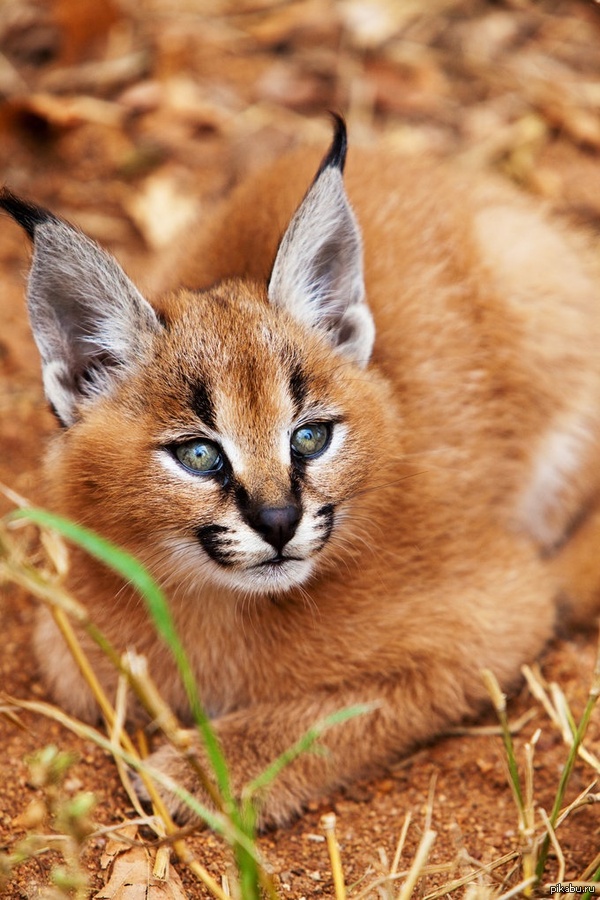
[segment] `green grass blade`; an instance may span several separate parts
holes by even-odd
[[[302,754],[314,749],[320,737],[331,728],[358,716],[364,715],[378,708],[378,703],[364,703],[338,710],[310,728],[295,743],[276,758],[264,771],[244,788],[244,798],[249,799],[268,788],[282,770]]]
[[[482,678],[490,696],[500,724],[502,738],[505,750],[510,784],[521,821],[525,825],[525,806],[514,745],[506,712],[506,697],[502,691],[495,675],[491,670],[485,669],[482,672]]]
[[[26,519],[46,528],[54,530],[83,549],[92,556],[105,564],[137,589],[143,599],[158,632],[172,652],[185,688],[193,717],[200,730],[211,766],[224,801],[230,807],[232,803],[229,775],[225,759],[213,730],[202,706],[192,669],[176,630],[172,616],[164,594],[144,566],[131,555],[90,530],[48,511],[36,508],[24,508],[10,514],[8,519]]]
[[[583,895],[582,900],[591,900],[595,893],[595,889],[591,888],[588,888]],[[594,882],[600,882],[600,867],[598,867],[589,879],[589,881]]]
[[[574,733],[573,740],[559,783],[552,810],[549,817],[550,824],[554,827],[558,818],[577,757],[588,727],[591,716],[600,695],[600,651],[597,659],[592,686],[589,692],[588,699],[580,722]],[[536,872],[537,878],[541,880],[545,867],[550,846],[550,839],[547,834],[541,846]]]

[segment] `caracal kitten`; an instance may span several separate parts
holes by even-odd
[[[71,225],[5,191],[0,204],[25,228],[34,243],[28,302],[48,399],[62,425],[47,453],[45,470],[52,508],[121,545],[141,559],[165,589],[205,705],[227,756],[237,791],[319,719],[356,703],[374,704],[371,713],[331,728],[323,737],[328,753],[302,755],[280,775],[263,802],[261,825],[283,823],[311,799],[393,760],[481,706],[486,696],[480,671],[487,666],[508,686],[554,632],[557,609],[592,620],[600,572],[596,503],[600,482],[600,277],[585,243],[505,186],[375,150],[353,153],[344,179],[346,127],[336,118],[334,140],[320,167],[311,150],[299,150],[240,186],[198,234],[190,236],[172,289],[150,305],[110,256]],[[115,646],[142,652],[167,702],[189,722],[187,700],[170,654],[153,630],[137,593],[76,548],[68,583]],[[83,719],[96,719],[97,709],[48,613],[41,609],[34,641],[42,672],[55,701]],[[201,797],[204,792],[175,750],[163,746],[152,761]],[[94,646],[83,640],[105,689],[114,693],[116,674]],[[170,798],[171,811],[185,819],[180,802]]]

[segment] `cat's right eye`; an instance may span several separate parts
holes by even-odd
[[[195,474],[210,474],[218,472],[223,467],[223,457],[219,446],[214,442],[204,439],[193,439],[177,445],[172,449],[177,460],[187,469]]]

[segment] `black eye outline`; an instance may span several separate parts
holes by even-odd
[[[309,460],[316,459],[324,453],[330,445],[333,428],[333,424],[329,422],[317,421],[303,423],[294,430],[290,438],[290,446],[292,454],[297,460]],[[317,450],[311,453],[304,453],[295,448],[292,442],[296,434],[301,430],[315,427],[317,426],[325,429],[325,437],[322,446]]]
[[[225,458],[221,447],[214,441],[210,439],[198,437],[183,441],[173,444],[168,448],[178,464],[188,472],[196,476],[212,476],[222,472],[225,465]],[[215,461],[211,467],[207,469],[198,469],[188,465],[180,458],[178,451],[194,445],[202,445],[214,448],[217,454]]]

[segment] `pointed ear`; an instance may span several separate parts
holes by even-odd
[[[62,424],[71,425],[78,419],[78,407],[82,400],[105,393],[140,356],[152,333],[160,331],[161,327],[153,309],[137,290],[114,259],[79,231],[46,210],[26,203],[5,189],[0,192],[0,206],[22,226],[33,242],[34,252],[28,287],[28,305],[33,334],[42,358],[43,378],[46,395]]]
[[[335,347],[361,366],[365,366],[370,358],[375,334],[373,321],[365,300],[362,258],[362,241],[357,223],[345,193],[342,176],[346,153],[346,129],[342,119],[335,116],[335,132],[332,144],[318,171],[317,175],[283,237],[275,261],[269,285],[269,299],[275,304],[283,307],[303,322],[324,332]]]

